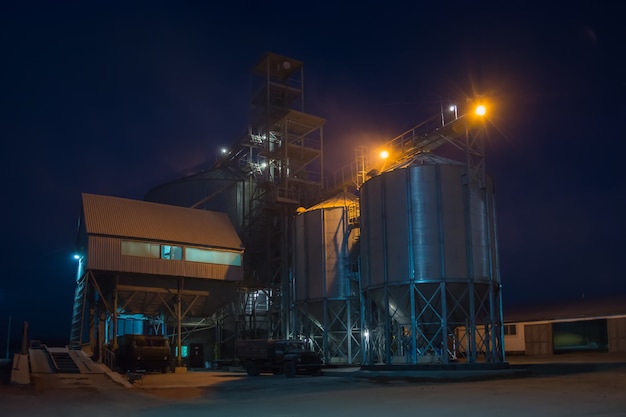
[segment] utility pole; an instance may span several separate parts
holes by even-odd
[[[13,316],[9,315],[8,327],[7,334],[6,357],[6,359],[9,359],[10,344],[10,340],[11,324],[12,317]]]

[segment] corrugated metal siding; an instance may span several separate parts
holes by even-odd
[[[83,194],[83,211],[86,229],[87,233],[101,235],[155,240],[162,242],[172,242],[195,245],[233,249],[242,249],[242,244],[231,222],[225,213],[179,207],[136,200],[89,194]]]
[[[609,352],[626,352],[626,318],[617,318],[615,319],[608,319],[607,324],[608,336]]]
[[[236,230],[243,231],[243,212],[245,196],[252,194],[251,188],[256,185],[250,182],[242,181],[240,177],[227,170],[218,167],[182,178],[159,186],[148,192],[145,197],[146,201],[184,207],[190,207],[199,204],[196,208],[227,213]],[[207,199],[208,195],[212,197]]]
[[[121,239],[112,237],[90,236],[88,245],[89,251],[87,259],[88,269],[145,274],[211,279],[238,281],[243,279],[243,269],[240,267],[192,262],[187,262],[183,260],[166,260],[158,258],[147,258],[121,255]]]

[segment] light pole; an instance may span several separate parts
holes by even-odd
[[[455,121],[458,117],[458,109],[456,104],[452,104],[449,108],[450,112],[453,112],[454,116],[454,119]]]

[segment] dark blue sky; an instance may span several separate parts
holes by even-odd
[[[75,276],[72,255],[82,192],[140,199],[152,187],[210,165],[218,148],[234,142],[247,128],[250,69],[267,50],[298,59],[305,64],[305,110],[328,119],[324,130],[327,166],[348,165],[356,145],[388,140],[437,112],[440,103],[481,94],[493,104],[486,166],[496,179],[501,272],[506,305],[626,293],[626,275],[621,261],[626,253],[626,173],[622,162],[626,141],[626,36],[619,6],[606,2],[516,10],[477,3],[460,7],[451,3],[428,6],[406,2],[231,2],[217,7],[209,2],[158,2],[46,3],[0,6],[3,80],[1,130],[4,185],[2,235],[3,271],[0,280],[0,329],[5,335],[9,314],[18,328],[27,319],[33,337],[47,335],[69,336]]]

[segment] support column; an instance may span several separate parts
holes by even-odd
[[[182,330],[182,319],[181,315],[182,305],[182,299],[180,285],[179,286],[176,304],[176,309],[177,331],[177,367],[182,367],[182,336],[181,338]]]
[[[448,316],[447,301],[446,295],[447,289],[446,282],[442,282],[440,285],[441,309],[441,335],[442,339],[441,346],[441,358],[442,363],[447,364],[449,363],[448,346],[448,337],[447,322]]]
[[[116,352],[118,348],[118,294],[117,287],[119,276],[116,276],[116,283],[113,294],[113,327],[112,348],[113,352]]]

